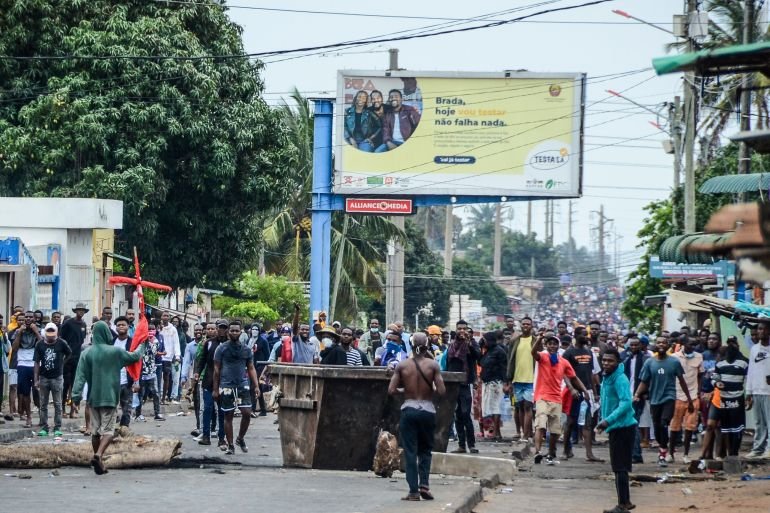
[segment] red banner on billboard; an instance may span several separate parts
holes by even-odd
[[[385,199],[363,198],[346,198],[345,203],[345,212],[352,213],[382,214],[393,215],[407,215],[412,214],[413,210],[412,199]]]

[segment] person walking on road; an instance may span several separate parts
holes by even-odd
[[[82,355],[78,366],[72,393],[73,402],[79,403],[82,398],[84,385],[88,384],[88,406],[91,412],[92,430],[93,428],[92,443],[94,454],[91,463],[97,476],[107,472],[102,459],[105,451],[112,441],[117,408],[120,398],[120,371],[123,367],[139,361],[144,353],[146,343],[141,344],[135,351],[129,352],[113,345],[113,337],[107,322],[99,321],[94,324],[92,334],[92,348]]]
[[[233,436],[233,419],[236,408],[240,409],[242,415],[238,435],[235,442],[245,454],[248,450],[244,438],[250,424],[252,408],[250,387],[254,387],[258,395],[259,380],[256,374],[251,351],[240,342],[241,324],[236,321],[231,321],[228,330],[228,341],[219,345],[216,350],[214,356],[213,399],[220,402],[220,406],[224,413],[224,427],[227,444],[226,454],[230,455],[234,454]]]
[[[409,494],[402,499],[408,501],[433,500],[429,485],[429,481],[436,416],[436,412],[433,400],[434,392],[440,396],[445,394],[445,387],[438,363],[431,357],[426,335],[422,333],[415,333],[412,341],[414,358],[406,360],[396,367],[388,388],[388,393],[393,396],[403,391],[404,402],[401,408],[399,431],[401,445],[403,449],[406,469],[406,479],[409,486]]]
[[[674,415],[676,399],[676,384],[678,380],[687,401],[687,412],[692,413],[695,409],[690,395],[689,388],[684,378],[684,371],[678,359],[668,355],[669,343],[667,338],[661,336],[656,339],[656,356],[645,361],[641,371],[640,382],[634,395],[634,402],[641,402],[648,390],[655,435],[659,445],[658,466],[663,467],[668,467],[667,453],[669,438],[669,425]]]
[[[635,507],[630,500],[630,494],[629,473],[632,469],[632,457],[637,423],[633,406],[629,379],[625,374],[623,365],[620,361],[620,355],[616,348],[609,348],[602,354],[602,367],[604,378],[601,385],[600,395],[602,399],[601,404],[602,421],[595,427],[598,433],[607,432],[609,437],[610,462],[614,474],[618,501],[617,506],[603,513],[625,513]]]
[[[54,436],[61,437],[62,417],[63,406],[61,399],[61,395],[63,388],[63,371],[64,361],[71,356],[72,351],[64,340],[58,337],[57,325],[51,322],[46,325],[44,330],[45,338],[37,343],[35,350],[34,363],[34,383],[40,394],[40,405],[39,414],[41,429],[37,436],[49,436],[48,412],[49,399],[52,395],[54,406]]]

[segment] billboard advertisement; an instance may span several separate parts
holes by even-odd
[[[344,195],[459,195],[525,197],[579,197],[581,190],[585,75],[581,73],[540,73],[518,72],[479,73],[410,72],[398,71],[339,71],[337,96],[334,193]]]

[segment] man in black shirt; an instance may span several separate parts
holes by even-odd
[[[484,334],[483,339],[488,352],[480,360],[482,385],[482,412],[484,416],[491,416],[493,421],[494,441],[502,441],[502,436],[500,431],[501,425],[502,403],[504,394],[503,385],[506,380],[507,354],[502,345],[502,331],[493,331]]]
[[[89,311],[84,303],[77,303],[73,311],[75,317],[69,319],[62,324],[60,335],[68,344],[72,352],[71,357],[67,359],[64,366],[63,375],[62,403],[65,404],[69,400],[83,344],[85,340],[87,332],[87,326],[82,317]],[[77,405],[70,402],[70,409],[69,418],[75,418],[75,412]]]
[[[219,448],[224,451],[228,448],[225,438],[224,425],[224,413],[217,402],[213,399],[214,354],[220,344],[227,341],[228,321],[220,319],[215,323],[208,323],[206,327],[206,334],[209,339],[203,343],[201,349],[196,356],[194,379],[201,382],[204,406],[202,425],[203,434],[201,439],[198,443],[202,445],[211,445],[210,437],[212,429],[212,420],[216,408],[218,423]]]
[[[456,324],[456,338],[449,346],[447,350],[447,371],[454,372],[464,372],[467,377],[466,383],[460,386],[455,413],[455,421],[459,447],[453,453],[479,453],[475,446],[475,439],[474,428],[471,416],[472,400],[471,386],[476,389],[476,365],[480,357],[480,348],[473,338],[471,329],[464,320],[459,320]]]
[[[64,340],[58,337],[58,331],[55,323],[48,323],[45,327],[44,332],[45,338],[36,344],[34,358],[34,378],[35,388],[39,390],[40,396],[40,405],[39,414],[41,429],[38,436],[49,436],[48,412],[49,394],[53,395],[54,411],[54,436],[61,437],[62,415],[63,407],[61,397],[63,386],[63,368],[64,362],[72,353],[70,348]]]
[[[580,326],[575,329],[575,346],[571,347],[564,352],[563,358],[569,362],[578,378],[587,390],[591,391],[597,397],[598,375],[600,368],[593,352],[588,347],[589,340],[585,328]],[[577,389],[567,382],[568,386],[573,397],[571,409],[567,417],[567,425],[564,438],[564,458],[574,457],[571,446],[571,433],[574,425],[579,423],[581,416],[583,421],[583,440],[586,453],[586,461],[591,462],[603,462],[603,460],[595,457],[592,452],[592,422],[591,404],[582,397]],[[583,408],[583,415],[580,414]]]

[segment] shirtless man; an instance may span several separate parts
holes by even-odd
[[[401,445],[403,449],[406,467],[406,478],[410,488],[409,493],[403,500],[416,501],[433,499],[429,486],[429,478],[436,417],[433,401],[434,390],[439,395],[445,395],[445,387],[438,364],[432,358],[426,335],[422,333],[415,333],[412,340],[414,358],[405,360],[398,364],[389,385],[388,392],[392,395],[404,393],[404,402],[401,409],[399,433]]]

